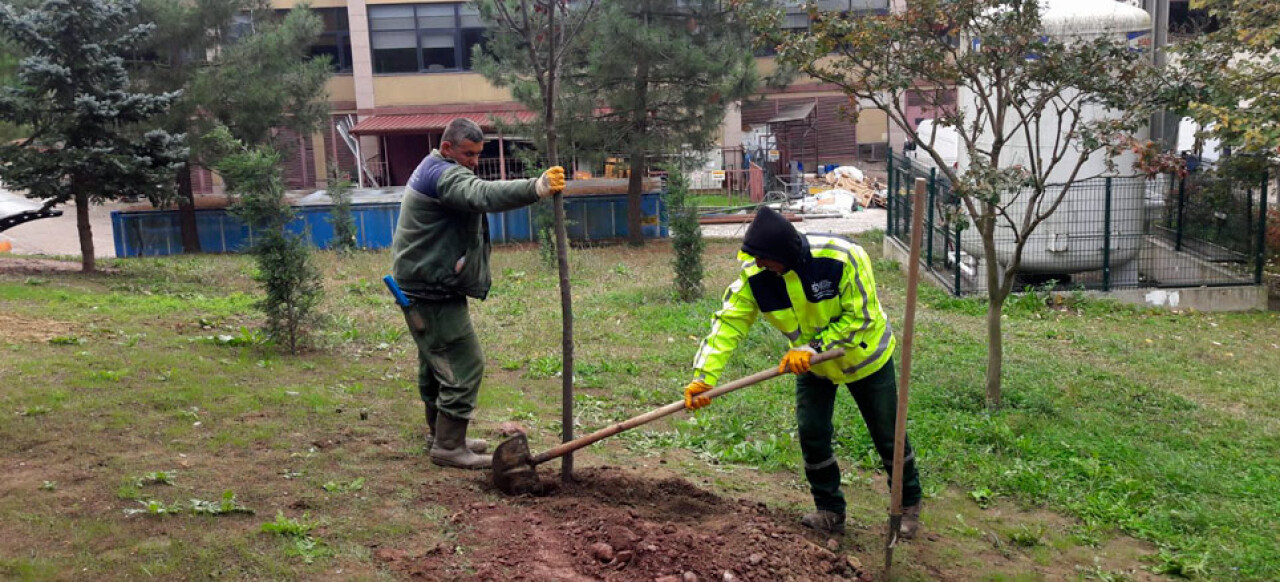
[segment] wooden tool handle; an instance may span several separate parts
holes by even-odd
[[[577,450],[608,437],[685,409],[684,399],[677,401],[639,416],[614,424],[590,434],[564,443],[533,456],[532,463],[536,465]],[[742,388],[782,375],[775,367],[728,383],[701,394],[712,399]],[[843,348],[837,348],[814,355],[809,364],[814,365],[843,356],[845,352]]]
[[[926,211],[926,180],[918,178],[915,184],[915,190],[912,201],[912,219],[910,237],[910,256],[908,266],[907,289],[902,340],[899,352],[901,371],[900,375],[894,437],[890,516],[902,516],[902,496],[905,437],[911,375],[914,330],[923,230],[923,216]]]

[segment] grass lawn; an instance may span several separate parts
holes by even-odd
[[[0,577],[8,579],[392,579],[371,555],[387,539],[450,540],[459,535],[445,508],[423,501],[423,473],[432,470],[421,447],[412,342],[379,279],[390,268],[388,252],[316,255],[325,275],[324,320],[308,352],[293,358],[262,344],[249,256],[207,256],[99,261],[116,273],[0,273]],[[936,552],[899,550],[903,580],[930,580],[938,569],[958,568],[979,580],[1047,579],[976,558],[978,548],[1058,567],[1071,580],[1131,580],[1172,577],[1212,580],[1280,580],[1280,344],[1278,312],[1225,314],[1154,311],[1080,299],[1052,308],[1034,293],[1013,299],[1006,308],[1005,410],[991,415],[984,409],[984,304],[921,289],[909,426],[926,487],[925,528],[949,545]],[[689,363],[736,265],[734,243],[710,242],[706,255],[708,298],[689,305],[672,300],[669,245],[576,249],[571,253],[577,353],[575,409],[578,435],[671,402],[689,379]],[[778,380],[738,392],[693,415],[678,414],[578,453],[583,465],[667,455],[684,460],[665,467],[719,494],[756,498],[798,513],[806,504],[789,381]],[[487,432],[506,420],[524,424],[537,451],[556,443],[560,430],[560,304],[556,276],[533,247],[507,247],[494,252],[494,291],[471,311],[489,362],[478,427]],[[884,478],[851,398],[837,399],[837,442],[853,523],[881,524],[885,515]],[[782,337],[762,324],[754,328],[724,376],[737,378],[773,365],[786,347]],[[904,278],[892,262],[877,262],[877,284],[896,328],[901,329]],[[879,555],[870,531],[850,533],[867,556]],[[1088,558],[1119,545],[1132,551],[1100,562]],[[879,236],[861,241],[879,257]]]

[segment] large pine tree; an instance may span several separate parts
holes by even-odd
[[[89,203],[130,196],[154,196],[172,180],[174,164],[186,153],[179,136],[157,130],[142,132],[140,124],[166,111],[177,93],[131,93],[124,59],[153,26],[130,24],[137,0],[47,0],[37,7],[20,13],[9,4],[0,4],[0,33],[22,48],[27,56],[19,63],[16,82],[0,90],[0,120],[28,128],[28,137],[15,143],[0,144],[0,172],[8,187],[27,190],[27,196],[45,200],[45,208],[75,200],[83,271],[95,270],[94,250],[89,220]]]
[[[767,0],[745,0],[731,4],[718,0],[599,0],[599,7],[585,25],[582,37],[590,41],[567,45],[558,84],[556,132],[569,141],[568,147],[587,158],[606,153],[626,153],[630,159],[628,232],[631,243],[643,244],[641,221],[642,179],[654,157],[703,151],[715,146],[727,107],[755,92],[759,83],[752,51],[752,29],[740,16],[743,7],[767,4]],[[513,97],[535,112],[546,109],[541,92],[528,74],[526,62],[530,44],[513,37],[496,36],[487,42],[478,67],[491,82],[511,89]]]
[[[604,0],[582,68],[566,77],[565,90],[567,94],[596,95],[601,106],[592,113],[606,148],[611,143],[629,156],[630,174],[628,189],[628,231],[631,244],[644,244],[641,223],[642,181],[654,157],[703,152],[715,146],[728,106],[751,95],[759,85],[753,54],[751,29],[732,4],[717,0]]]

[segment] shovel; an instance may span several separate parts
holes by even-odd
[[[608,437],[686,409],[683,399],[652,411],[612,425],[585,436],[564,443],[536,455],[530,453],[526,436],[521,434],[507,440],[498,445],[492,456],[492,476],[494,486],[502,492],[513,495],[541,492],[541,485],[535,466],[565,455]],[[728,393],[782,375],[775,367],[717,387],[700,395],[713,399]],[[813,355],[810,361],[812,366],[843,355],[843,347]]]

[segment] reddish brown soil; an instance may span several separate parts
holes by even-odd
[[[541,497],[502,497],[480,478],[445,480],[431,485],[423,501],[452,509],[450,520],[459,533],[455,543],[441,543],[422,552],[390,547],[374,548],[374,558],[390,569],[415,579],[548,582],[555,581],[633,581],[687,582],[700,581],[871,580],[871,576],[853,554],[867,554],[864,548],[841,548],[837,542],[803,529],[794,516],[781,514],[758,503],[718,497],[678,478],[649,480],[612,467],[576,470],[577,481]],[[478,495],[489,494],[494,501],[476,502]],[[455,546],[467,548],[463,555],[454,551]]]

